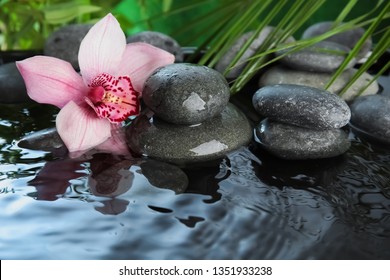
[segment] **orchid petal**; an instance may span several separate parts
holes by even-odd
[[[28,94],[30,98],[40,103],[51,104],[61,108],[67,104],[71,100],[77,103],[84,100],[85,95],[88,90],[81,77],[73,68],[70,63],[53,57],[41,56],[35,56],[15,63],[25,82]]]
[[[112,136],[107,140],[101,144],[96,147],[96,150],[103,152],[107,152],[118,155],[130,155],[130,152],[127,145],[126,140],[124,128],[123,126],[111,124],[111,134]]]
[[[106,141],[111,135],[111,129],[110,122],[106,119],[101,119],[97,117],[95,112],[88,106],[79,106],[75,103],[71,101],[61,109],[56,119],[56,125],[58,133],[70,152],[85,151],[90,149]]]
[[[126,46],[126,38],[118,22],[112,14],[109,14],[96,23],[89,31],[82,41],[80,45],[78,57],[80,69],[80,71],[84,80],[87,85],[98,75],[104,73],[115,75],[117,71],[118,66],[121,62],[122,56]]]
[[[121,63],[118,68],[119,73],[116,74],[121,75],[126,75],[130,76],[131,81],[135,90],[140,93],[142,93],[143,87],[146,80],[157,68],[173,63],[175,59],[174,55],[170,53],[146,43],[139,42],[137,43],[131,43],[127,44]]]

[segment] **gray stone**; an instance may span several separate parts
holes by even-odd
[[[270,26],[266,26],[257,36],[251,43],[247,50],[243,54],[240,58],[235,64],[233,68],[227,73],[226,78],[233,79],[238,77],[247,64],[246,60],[253,56],[265,41],[269,35],[273,32],[275,28]],[[255,31],[251,31],[246,33],[245,33],[235,41],[229,50],[224,54],[215,67],[216,70],[222,73],[227,69],[233,60],[236,56],[242,49],[246,42],[251,39],[252,36],[254,36]],[[292,37],[289,37],[285,42],[293,42],[296,40]]]
[[[139,33],[131,35],[127,37],[127,43],[142,42],[147,43],[171,53],[175,56],[175,62],[182,62],[184,59],[184,54],[179,44],[176,40],[169,36],[165,34],[159,32],[151,31],[144,31]]]
[[[73,24],[71,25],[67,25],[60,28],[51,34],[48,38],[45,43],[44,50],[44,54],[48,56],[52,56],[70,62],[75,69],[79,69],[78,61],[78,57],[79,47],[82,40],[88,32],[93,25],[81,24]]]
[[[358,128],[361,132],[365,133],[369,136],[378,140],[385,143],[390,144],[390,97],[385,96],[378,94],[379,95],[366,96],[357,98],[351,105],[351,119],[350,123],[354,128]]]
[[[17,143],[19,147],[29,149],[35,150],[39,150],[51,152],[56,155],[63,155],[67,153],[67,149],[65,145],[57,132],[56,128],[50,128],[34,132],[25,136]]]
[[[326,41],[330,41],[338,43],[346,46],[352,49],[357,43],[363,35],[365,31],[362,27],[356,27],[350,30],[336,34],[325,39]],[[330,21],[320,22],[313,25],[307,28],[303,33],[302,37],[303,39],[310,38],[320,35],[325,33],[331,29],[334,23]],[[372,39],[368,38],[364,43],[359,53],[357,54],[356,59],[359,60],[367,55],[370,50],[372,46]]]
[[[168,122],[180,124],[196,124],[217,115],[224,109],[230,98],[230,89],[226,80],[220,73],[208,67],[191,64],[181,63],[177,64],[171,64],[158,69],[146,80],[143,91],[143,99],[146,105],[153,110],[158,117]]]
[[[184,193],[188,186],[189,181],[187,176],[182,169],[177,166],[167,163],[150,159],[148,159],[141,163],[140,166],[143,174],[153,186],[164,189],[169,189],[173,191],[177,194]]]
[[[126,130],[127,143],[132,151],[151,158],[180,165],[210,161],[221,158],[230,152],[249,143],[252,138],[252,128],[244,114],[231,104],[228,105],[221,114],[198,125],[177,125],[169,123],[153,117],[144,113],[137,118]]]
[[[27,94],[27,93],[24,81],[14,62],[0,65],[0,103],[10,104],[17,103],[21,103],[26,102],[31,100]]]
[[[332,77],[332,73],[318,73],[295,70],[278,65],[271,68],[262,75],[259,82],[259,87],[278,84],[294,84],[314,87],[323,90]],[[370,95],[375,94],[379,91],[379,86],[377,80],[372,83],[360,94],[361,90],[371,81],[373,77],[367,73],[363,73],[341,97],[344,101],[350,101],[359,95]],[[346,69],[332,84],[327,90],[338,95],[357,71],[357,69]]]
[[[299,160],[323,158],[328,158],[337,156],[342,154],[348,150],[350,146],[347,133],[340,129],[320,130],[314,130],[295,126],[271,121],[265,118],[256,129],[255,132],[258,139],[257,140],[263,148],[272,154],[282,159],[295,160]]]
[[[328,41],[323,41],[316,44],[300,50],[295,52],[287,53],[291,50],[290,48],[275,52],[277,56],[282,56],[280,59],[281,63],[290,67],[294,69],[315,72],[332,72],[338,69],[351,49],[343,45],[336,43]],[[353,59],[347,66],[347,68],[352,68],[355,64],[357,60]]]
[[[325,129],[340,128],[344,126],[349,122],[350,116],[350,110],[347,104],[338,96],[326,91],[311,87],[296,85],[282,84],[278,85],[267,86],[259,89],[253,96],[253,104],[258,113],[264,117],[268,117],[272,120],[295,125],[297,126],[316,129]]]

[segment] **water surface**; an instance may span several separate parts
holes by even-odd
[[[361,140],[351,132],[352,147],[347,153],[337,158],[306,161],[284,161],[271,156],[252,143],[207,166],[183,169],[190,181],[187,191],[182,193],[153,184],[144,176],[139,159],[121,159],[98,153],[86,161],[57,157],[45,152],[27,150],[17,147],[15,140],[31,132],[54,126],[56,109],[45,105],[18,105],[0,105],[0,222],[0,259],[386,259],[390,258],[390,149]]]

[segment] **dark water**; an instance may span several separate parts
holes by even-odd
[[[142,173],[139,160],[121,160],[105,155],[96,155],[90,160],[73,160],[55,157],[45,152],[24,150],[16,146],[15,140],[31,132],[53,126],[57,110],[46,105],[0,105],[0,259],[389,259],[390,253],[390,149],[364,142],[351,133],[352,148],[344,155],[333,159],[309,161],[285,161],[274,158],[252,144],[237,150],[218,162],[206,166],[183,169],[191,182],[185,193],[177,194],[171,190],[152,185]]]

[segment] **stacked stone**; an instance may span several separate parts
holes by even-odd
[[[289,48],[275,53],[282,58],[280,58],[281,65],[276,65],[263,74],[259,81],[260,87],[269,85],[280,84],[295,84],[309,86],[324,89],[334,73],[342,63],[351,50],[364,33],[364,29],[360,28],[357,28],[332,36],[316,44],[298,51],[291,53]],[[357,70],[352,67],[367,55],[371,47],[371,40],[368,39],[355,59],[352,60],[341,75],[328,89],[332,93],[338,94],[351,79]],[[344,100],[349,101],[353,100],[368,83],[373,78],[368,73],[364,73],[342,96]],[[321,22],[310,27],[303,33],[303,39],[313,37],[327,32],[332,26],[332,22]],[[368,95],[377,93],[379,89],[378,83],[374,82],[368,88],[364,90],[363,95]]]
[[[250,44],[250,45],[235,64],[230,67],[232,67],[228,73],[226,74],[226,78],[230,79],[234,79],[238,77],[241,73],[247,64],[247,60],[254,55],[257,51],[264,43],[269,36],[275,31],[275,27],[271,26],[265,26],[257,35]],[[214,68],[219,72],[223,73],[227,70],[229,66],[236,56],[242,49],[247,42],[249,40],[255,35],[255,31],[249,31],[240,36],[232,45],[230,49],[224,54]],[[293,42],[296,40],[291,36],[284,42]],[[268,55],[267,59],[270,57]]]
[[[253,104],[256,110],[261,116],[266,118],[255,128],[256,140],[265,150],[278,157],[290,160],[298,160],[322,158],[327,158],[337,156],[347,151],[350,146],[347,133],[340,128],[348,124],[351,114],[350,110],[346,102],[337,96],[326,91],[311,87],[296,85],[283,84],[268,86],[259,89],[253,96]]]
[[[182,48],[176,40],[169,36],[165,34],[159,32],[151,31],[144,31],[128,36],[126,40],[128,42],[126,43],[144,42],[164,50],[171,53],[175,56],[175,62],[183,62],[184,58],[184,54]]]
[[[383,93],[369,96],[364,96],[356,98],[350,107],[351,111],[351,118],[350,125],[356,134],[363,137],[368,140],[388,145],[390,144],[390,97],[388,89],[384,89],[388,91]]]
[[[145,104],[151,111],[146,110],[129,126],[126,132],[128,145],[132,151],[155,159],[180,165],[213,160],[222,157],[231,151],[249,143],[252,137],[252,129],[244,114],[231,104],[229,104],[230,90],[226,79],[218,72],[208,67],[184,63],[176,63],[159,68],[149,77],[145,83],[142,97]]]

